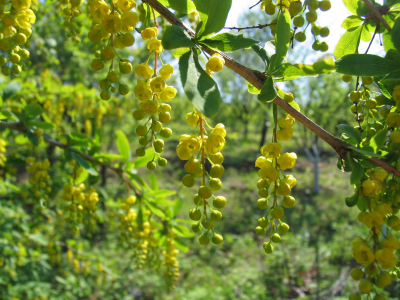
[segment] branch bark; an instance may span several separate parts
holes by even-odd
[[[383,24],[383,26],[387,29],[390,34],[391,32],[391,28],[385,19],[383,18],[381,13],[386,13],[390,10],[389,9],[386,5],[380,7],[383,9],[379,10],[374,6],[370,0],[363,0],[364,4],[367,6],[370,11],[372,16],[373,16],[372,20],[377,21],[378,21]]]
[[[278,96],[273,100],[280,108],[289,114],[305,127],[314,133],[332,147],[342,159],[347,160],[347,152],[351,151],[351,145],[337,138],[309,119],[309,118],[298,111],[281,98]],[[225,53],[212,50],[203,46],[199,46],[206,52],[211,55],[218,52],[225,60],[225,66],[243,77],[247,81],[260,90],[265,82],[265,77],[264,73],[245,67],[228,56]],[[167,8],[155,0],[143,0],[156,10],[156,11],[170,23],[183,28],[188,33],[191,38],[194,38],[195,32],[178,18]],[[387,171],[400,177],[400,173],[397,169],[383,161],[376,158],[370,158],[367,160],[381,167]]]

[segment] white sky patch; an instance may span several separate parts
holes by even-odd
[[[330,35],[325,38],[319,37],[320,41],[325,41],[329,46],[328,53],[333,53],[335,45],[336,45],[340,38],[346,31],[341,26],[344,19],[351,14],[346,8],[341,0],[331,0],[332,7],[329,11],[325,12],[318,10],[318,19],[316,23],[320,26],[324,27],[327,26],[330,30]],[[237,27],[239,18],[249,9],[249,7],[257,3],[257,0],[233,0],[231,9],[226,23],[226,27]],[[325,53],[321,52],[316,52],[311,49],[311,45],[313,41],[310,25],[306,32],[307,36],[307,41],[302,45],[309,43],[304,50],[308,49],[311,55],[306,58],[306,63],[312,63],[314,60]],[[368,53],[373,54],[378,54],[382,55],[384,53],[383,48],[380,44],[380,37],[377,35]],[[369,43],[360,41],[359,53],[365,53]],[[252,10],[260,11],[260,4],[255,7]],[[299,43],[295,41],[295,48]]]

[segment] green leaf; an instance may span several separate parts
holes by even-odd
[[[151,197],[157,198],[160,197],[165,197],[175,195],[176,193],[175,191],[163,189],[157,189],[159,190],[152,191],[146,194],[146,196]]]
[[[89,174],[85,169],[75,180],[72,177],[70,181],[72,183],[70,184],[79,185],[81,183],[82,183],[88,178]]]
[[[348,10],[354,15],[363,16],[367,15],[369,12],[368,8],[365,5],[362,0],[343,0],[343,2]],[[372,1],[373,3],[376,1]]]
[[[366,26],[363,26],[363,29],[361,33],[360,39],[365,42],[369,42],[371,39],[372,35],[368,30]]]
[[[192,1],[188,0],[158,0],[158,2],[159,2],[165,6],[169,7],[179,12],[184,14],[188,14],[194,11],[196,8]]]
[[[297,102],[293,101],[292,101],[288,103],[290,104],[289,105],[293,107],[298,111],[300,112],[300,107]]]
[[[37,147],[39,144],[39,139],[37,135],[30,129],[28,129],[26,133],[27,137],[33,146]]]
[[[131,151],[128,139],[127,138],[124,133],[120,130],[118,130],[116,131],[117,139],[117,146],[119,153],[123,156],[126,161],[130,161],[131,159]]]
[[[360,211],[367,211],[369,208],[368,202],[366,197],[364,196],[363,196],[359,198],[357,202],[357,207],[358,207]]]
[[[285,9],[283,9],[280,14],[277,22],[276,29],[276,50],[277,60],[275,64],[277,67],[282,63],[286,56],[289,48],[291,35],[291,19],[289,11]]]
[[[203,40],[199,41],[199,44],[203,45],[211,49],[219,51],[229,52],[250,47],[260,42],[250,38],[245,38],[242,34],[238,35],[233,34],[229,33],[222,33]]]
[[[192,41],[190,37],[183,28],[182,28],[178,26],[174,25],[166,28],[162,38],[162,45],[164,49],[169,50],[184,47],[188,48],[195,47],[195,45]]]
[[[180,239],[174,239],[175,245],[176,248],[182,252],[185,253],[189,251],[189,247],[184,244]]]
[[[17,92],[21,90],[22,86],[21,82],[17,81],[11,81],[5,86],[2,93],[2,97],[3,101],[7,101],[6,100],[13,97]]]
[[[11,117],[11,114],[7,111],[0,111],[0,120],[3,119],[7,119]]]
[[[352,158],[350,153],[349,151],[347,157],[352,171],[350,179],[350,183],[353,184],[359,183],[364,174],[364,170],[362,166]]]
[[[377,55],[365,54],[351,54],[347,55],[336,61],[336,72],[348,75],[361,76],[382,76],[394,71],[400,69],[400,64],[395,63],[389,59],[381,57]]]
[[[277,90],[274,84],[271,76],[267,76],[263,86],[258,96],[258,100],[264,103],[273,101],[277,95]]]
[[[35,126],[35,127],[47,130],[54,128],[54,125],[49,123],[36,121],[29,121],[25,123],[25,125],[30,126]]]
[[[199,18],[202,23],[201,24],[198,32],[196,35],[197,38],[205,37],[211,35],[220,31],[225,25],[226,20],[230,9],[231,8],[232,0],[217,0],[219,1],[211,0],[193,0],[194,3],[199,14]]]
[[[135,168],[140,168],[146,166],[148,162],[152,160],[154,157],[155,153],[153,148],[149,148],[145,150],[145,155],[142,157],[138,157],[134,162]]]
[[[87,161],[81,156],[75,152],[71,151],[71,154],[74,160],[87,171],[90,175],[96,176],[100,175],[99,174],[95,168],[91,167]]]
[[[391,49],[387,51],[385,58],[389,59],[399,64],[400,66],[400,52],[394,49]]]
[[[369,143],[369,146],[371,146],[376,154],[382,147],[387,137],[388,131],[385,129],[380,131],[372,137]]]
[[[363,29],[363,26],[358,26],[360,27],[355,27],[351,28],[345,32],[339,40],[335,48],[334,53],[335,58],[338,59],[348,54],[352,54],[357,52],[358,46],[360,41],[361,33]]]
[[[182,225],[176,225],[172,227],[172,231],[179,236],[185,238],[191,238],[195,236],[196,234],[190,231],[190,229]]]
[[[152,173],[151,172],[149,176],[152,190],[158,190],[158,185],[156,176]]]
[[[357,203],[359,198],[359,188],[360,190],[359,186],[358,186],[355,191],[354,195],[351,197],[349,197],[345,198],[345,202],[348,207],[353,207],[358,204]]]
[[[30,105],[26,105],[25,108],[26,114],[30,117],[34,117],[39,115],[43,113],[43,110],[41,106],[37,104],[28,104]]]
[[[327,74],[332,72],[335,68],[335,62],[331,59],[325,59],[315,63],[311,65],[303,64],[296,64],[284,63],[277,69],[272,73],[274,80],[284,81],[291,80],[306,76],[316,76],[320,74]]]
[[[213,117],[218,113],[221,103],[221,96],[217,84],[202,68],[192,52],[183,54],[179,61],[179,67],[182,83],[185,93],[189,99],[198,110],[207,117]]]
[[[347,17],[342,23],[341,27],[346,30],[350,29],[351,28],[358,27],[364,20],[364,19],[355,15],[350,15],[352,16]]]
[[[270,62],[270,56],[269,56],[267,51],[259,45],[253,45],[251,48],[255,51],[258,56],[262,59],[265,64],[265,69],[266,71],[267,67]]]
[[[187,53],[193,50],[194,49],[184,48],[181,48],[177,49],[174,53],[174,57],[179,60],[183,54]],[[199,55],[201,54],[201,50],[199,48],[195,48],[197,52],[198,56]]]
[[[149,202],[151,201],[144,200],[143,201],[150,211],[154,214],[162,218],[166,217],[165,216],[165,214],[161,208],[159,208],[156,204]]]
[[[395,47],[392,41],[392,34],[386,31],[382,34],[382,39],[385,52],[387,52],[391,50],[395,50]]]
[[[391,37],[392,39],[392,43],[394,47],[395,47],[397,51],[400,51],[400,18],[397,18],[392,29]]]
[[[137,32],[141,33],[142,30],[146,28],[150,27],[151,11],[150,5],[148,3],[144,3],[143,6],[145,15],[144,20],[141,27],[136,29]]]
[[[366,150],[351,146],[352,147],[348,147],[351,149],[355,151],[368,157],[380,157],[380,155],[379,154],[375,154],[374,152]]]
[[[260,90],[259,90],[250,83],[248,83],[248,92],[252,94],[260,94]]]
[[[181,198],[177,198],[175,201],[173,209],[174,215],[174,217],[176,217],[180,211],[183,204],[183,200]]]
[[[361,142],[361,137],[359,131],[357,131],[354,127],[344,124],[339,124],[341,125],[337,125],[337,127],[341,132],[345,133],[350,137],[354,139],[359,143]]]

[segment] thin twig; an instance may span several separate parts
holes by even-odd
[[[124,178],[124,170],[120,168],[116,168],[112,166],[98,160],[93,157],[86,154],[74,148],[70,148],[70,151],[77,154],[87,161],[89,161],[102,166],[111,170],[114,172],[122,179]],[[0,127],[8,128],[17,131],[21,133],[26,134],[27,130],[22,122],[17,122],[11,123],[0,121]],[[48,143],[63,149],[67,149],[69,146],[58,141],[48,138],[43,137],[44,141]],[[130,186],[132,190],[134,190],[137,197],[141,197],[141,194],[137,190],[133,184],[129,181]]]
[[[238,30],[239,33],[242,30],[256,29],[260,29],[271,26],[271,25],[278,24],[275,22],[268,24],[260,24],[256,26],[242,27],[224,27],[224,29],[234,30]]]
[[[261,0],[249,8],[250,9],[254,8],[256,6],[262,2],[262,0]]]
[[[352,151],[351,145],[339,139],[328,132],[312,121],[281,98],[278,96],[273,100],[279,107],[289,114],[304,126],[330,145],[342,159],[347,160],[347,152]],[[225,66],[243,77],[247,81],[260,91],[265,81],[265,74],[261,72],[253,70],[242,65],[237,62],[222,52],[218,52],[207,48],[203,46],[199,46],[205,51],[211,55],[218,53],[225,59]],[[182,28],[193,38],[195,35],[194,31],[185,24],[170,11],[157,1],[155,0],[142,0],[150,5],[164,17],[167,21],[173,25],[176,25]],[[400,172],[395,168],[387,163],[376,158],[370,158],[367,160],[395,175],[400,177]]]

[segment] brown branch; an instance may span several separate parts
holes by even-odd
[[[93,162],[111,170],[117,174],[122,180],[124,177],[124,171],[120,168],[116,168],[98,160],[74,148],[70,148],[70,151],[77,154],[87,161]],[[26,130],[24,124],[21,122],[8,123],[6,122],[0,121],[0,127],[8,128],[17,131],[21,133],[26,134]],[[63,149],[67,149],[69,146],[58,141],[48,138],[42,137],[48,143]],[[137,190],[133,184],[129,180],[130,187],[134,190],[137,197],[141,197],[141,194]]]
[[[383,9],[379,10],[372,4],[370,0],[363,0],[364,4],[367,6],[371,13],[373,17],[372,20],[376,22],[376,21],[381,22],[388,31],[390,34],[391,32],[391,28],[384,18],[383,19],[382,14],[384,14],[388,12],[390,10],[385,6],[381,6],[381,8]],[[383,11],[380,10],[384,9],[383,10]]]
[[[272,25],[276,24],[278,23],[274,22],[269,24],[264,24],[262,25],[260,24],[256,26],[242,27],[224,27],[224,29],[237,30],[238,30],[239,33],[241,30],[256,29],[262,29],[266,27],[268,27]]]
[[[281,98],[278,96],[273,100],[280,108],[289,114],[304,126],[330,145],[342,159],[347,160],[347,152],[352,151],[351,145],[339,139],[328,132],[312,121]],[[225,65],[230,69],[243,77],[247,81],[260,90],[265,82],[265,74],[261,72],[248,68],[240,64],[222,52],[219,52],[209,49],[203,46],[200,46],[203,50],[211,55],[215,53],[219,53],[225,60]],[[170,24],[179,26],[185,30],[193,39],[195,35],[195,32],[185,24],[170,11],[156,0],[142,0],[146,2],[162,15]],[[381,167],[387,171],[400,177],[400,172],[395,168],[387,163],[376,158],[370,158],[367,160]]]

